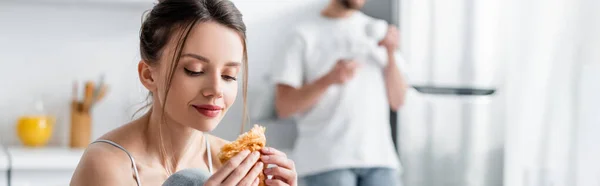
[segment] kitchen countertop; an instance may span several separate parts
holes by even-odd
[[[0,148],[0,171],[6,171],[9,167],[9,158],[7,154],[9,153],[12,161],[12,171],[41,170],[75,170],[84,151],[83,149],[75,149],[56,147],[35,148],[17,147],[7,147],[8,153],[4,153],[4,148]],[[291,149],[283,148],[278,149],[287,154],[291,153]]]
[[[72,149],[64,147],[51,147],[37,148],[15,147],[9,147],[7,152],[11,155],[12,167],[11,165],[12,170],[73,170],[75,169],[84,151],[83,149]]]

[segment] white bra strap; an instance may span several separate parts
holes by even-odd
[[[207,152],[208,156],[209,172],[211,175],[213,172],[212,157],[210,145],[208,138],[208,136],[206,135],[204,135],[205,140],[206,144]]]
[[[97,140],[91,143],[101,142],[109,144],[120,149],[126,153],[129,157],[132,163],[132,166],[134,173],[137,185],[140,186],[142,186],[139,175],[138,171],[134,158],[125,148],[114,142],[109,140]]]

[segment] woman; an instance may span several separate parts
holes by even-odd
[[[238,74],[243,74],[244,117],[246,112],[247,60],[245,37],[245,26],[242,20],[242,16],[235,6],[228,0],[164,0],[155,6],[141,26],[140,41],[141,60],[138,65],[138,73],[140,81],[149,91],[149,96],[152,100],[149,111],[140,118],[106,134],[87,148],[72,178],[71,185],[150,185],[160,185],[171,175],[180,170],[192,168],[200,168],[212,173],[204,185],[258,185],[258,175],[263,169],[263,163],[277,165],[272,168],[265,169],[264,173],[274,178],[266,181],[266,185],[297,185],[295,169],[292,161],[286,158],[285,154],[271,148],[263,148],[260,153],[241,152],[223,165],[215,160],[221,148],[227,141],[206,133],[216,127],[236,98],[238,86]]]

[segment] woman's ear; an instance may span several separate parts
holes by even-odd
[[[152,68],[146,61],[142,60],[138,63],[138,74],[140,81],[150,92],[154,92],[156,91],[157,83],[154,78],[152,70]]]

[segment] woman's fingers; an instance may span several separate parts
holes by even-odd
[[[273,176],[272,179],[286,180],[286,179],[280,176]]]
[[[295,169],[295,166],[293,161],[284,156],[278,155],[263,155],[260,160],[266,164],[274,164],[280,167],[283,167],[289,169]]]
[[[238,184],[239,185],[245,186],[249,185],[253,185],[253,182],[257,180],[255,179],[258,179],[258,175],[263,171],[263,163],[261,162],[257,162],[259,163],[256,163],[250,172],[248,172],[245,176]]]
[[[207,182],[210,185],[220,185],[231,173],[232,172],[249,156],[250,152],[251,151],[245,150],[233,157],[229,160],[217,171],[211,176]]]
[[[293,186],[297,185],[297,174],[295,170],[295,165],[293,161],[287,158],[287,156],[282,152],[273,148],[266,147],[261,150],[262,154],[261,161],[266,164],[273,164],[277,166],[269,168],[263,172],[267,175],[271,175],[272,179],[266,180],[267,185],[276,185],[274,186],[283,185],[293,185]]]
[[[261,180],[257,177],[257,179],[256,177],[253,183],[252,186],[258,186],[260,181]]]
[[[266,175],[272,175],[275,180],[280,180],[287,183],[291,183],[295,181],[293,180],[296,180],[296,174],[294,171],[280,167],[271,167],[273,168],[269,168],[264,171]]]
[[[265,155],[277,155],[287,157],[286,154],[274,148],[270,147],[265,147],[261,149],[261,152]]]
[[[287,184],[284,182],[280,180],[274,179],[268,179],[265,181],[266,185],[271,186],[287,186],[290,184]]]
[[[248,172],[254,165],[258,160],[260,156],[259,152],[255,151],[250,155],[248,155],[244,161],[231,172],[227,178],[223,183],[225,185],[236,185],[241,181],[244,176],[246,176]]]

